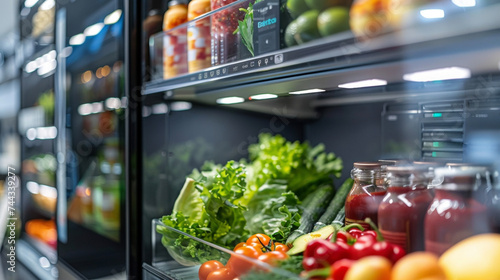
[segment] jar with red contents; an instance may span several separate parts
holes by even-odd
[[[378,208],[386,193],[385,179],[384,174],[384,164],[377,162],[360,162],[354,163],[354,167],[351,172],[351,176],[354,181],[353,186],[347,197],[345,205],[345,220],[346,224],[359,223],[366,229],[372,228],[365,222],[365,218],[370,218],[376,225],[378,222]]]
[[[244,1],[243,3],[231,6],[216,12],[212,15],[211,30],[212,39],[211,41],[212,65],[218,65],[234,61],[238,59],[239,38],[238,34],[233,33],[238,27],[238,20],[243,20],[245,13],[239,10],[241,8],[246,8],[244,4],[248,4]],[[237,0],[211,0],[211,9],[214,10],[221,8],[236,1]]]
[[[435,170],[435,177],[443,183],[435,186],[435,196],[427,212],[424,223],[425,231],[425,250],[440,255],[455,244],[468,237],[478,234],[485,233],[490,231],[487,214],[487,209],[485,205],[474,198],[474,192],[477,182],[477,178],[482,171],[482,168],[475,168],[471,167],[466,169],[458,168],[439,168]]]
[[[412,166],[391,166],[387,167],[388,177],[388,187],[387,192],[378,209],[378,226],[385,240],[391,243],[402,246],[406,252],[423,251],[425,247],[424,236],[424,221],[428,207],[433,199],[431,192],[428,188],[429,179],[428,172],[428,167],[424,165],[416,165]]]

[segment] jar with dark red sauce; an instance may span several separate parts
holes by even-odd
[[[351,172],[351,176],[354,181],[353,186],[347,197],[345,205],[345,220],[346,224],[359,223],[366,229],[372,228],[365,222],[365,218],[370,218],[376,225],[378,221],[378,208],[387,191],[384,174],[385,169],[383,163],[375,162],[359,162],[354,164],[354,166]]]
[[[388,187],[387,192],[378,209],[378,226],[385,240],[391,243],[402,246],[408,252],[423,251],[425,247],[424,236],[424,220],[429,206],[433,198],[432,193],[428,188],[429,178],[427,165],[414,165],[412,166],[391,166],[387,167],[388,177]]]
[[[468,237],[478,234],[489,232],[490,228],[487,215],[487,209],[486,205],[478,201],[475,197],[474,192],[476,188],[477,178],[483,169],[471,167],[469,168],[451,168],[444,167],[435,170],[435,176],[441,183],[435,186],[435,196],[427,212],[424,223],[425,231],[425,250],[440,255],[453,245]]]

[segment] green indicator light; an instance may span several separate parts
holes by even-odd
[[[435,118],[437,118],[442,117],[442,113],[434,113],[431,115]]]
[[[438,142],[433,142],[433,147],[439,147],[440,143]]]
[[[432,157],[437,157],[437,153],[436,152],[432,152]]]

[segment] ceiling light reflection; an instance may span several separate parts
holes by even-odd
[[[101,31],[104,26],[104,24],[102,23],[97,23],[95,24],[90,26],[85,29],[83,33],[85,36],[89,36],[88,37],[97,35]]]
[[[245,99],[241,97],[223,97],[225,98],[220,98],[216,100],[216,103],[219,104],[225,105],[241,103],[245,101]]]
[[[118,9],[116,10],[105,17],[104,22],[104,24],[108,25],[116,23],[120,18],[122,14],[122,10]]]
[[[476,0],[452,0],[452,1],[456,6],[461,7],[472,7],[476,6]]]
[[[459,67],[450,67],[446,68],[442,68],[423,71],[405,74],[402,78],[407,81],[420,82],[438,81],[443,80],[462,79],[471,78],[471,73],[470,69]]]
[[[291,94],[295,94],[297,95],[302,94],[306,94],[315,93],[324,92],[327,90],[321,89],[307,89],[309,90],[293,91],[288,93]]]
[[[425,18],[430,19],[434,19],[443,18],[445,17],[445,13],[444,10],[440,9],[426,9],[420,11],[420,15]]]
[[[338,85],[339,88],[345,88],[349,89],[358,88],[370,87],[377,86],[382,86],[387,85],[387,81],[386,80],[376,79],[368,79],[370,80],[365,80],[354,82],[342,84]]]
[[[257,95],[253,95],[248,98],[251,100],[260,100],[273,99],[278,97],[278,95],[274,94],[259,94]]]
[[[84,34],[80,33],[73,36],[69,39],[69,44],[74,46],[83,44],[85,41],[86,36]]]

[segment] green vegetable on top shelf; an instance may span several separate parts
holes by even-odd
[[[253,4],[249,1],[249,7],[246,9],[241,8],[240,10],[245,12],[245,15],[243,21],[238,20],[238,26],[234,32],[234,34],[239,33],[240,33],[241,39],[243,43],[247,48],[252,55],[253,57],[254,55],[253,32],[254,32],[253,27],[253,5],[263,0],[256,0]]]

